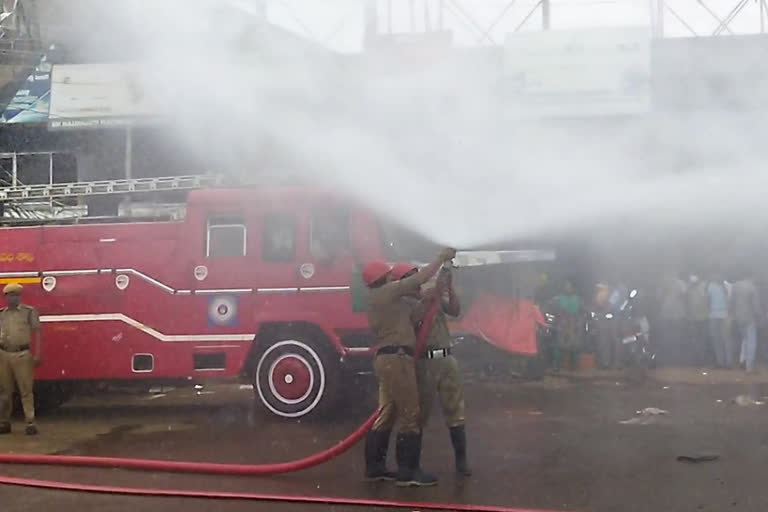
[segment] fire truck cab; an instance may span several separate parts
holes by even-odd
[[[71,225],[40,225],[0,228],[0,283],[19,282],[25,286],[23,301],[39,309],[43,326],[43,363],[35,374],[42,395],[56,391],[56,401],[63,400],[71,383],[82,381],[159,381],[244,376],[251,380],[257,399],[270,413],[291,419],[333,406],[342,377],[342,364],[349,359],[370,355],[364,295],[358,268],[368,260],[385,257],[379,222],[370,212],[338,197],[306,188],[215,188],[190,191],[183,220],[151,222],[82,221]]]

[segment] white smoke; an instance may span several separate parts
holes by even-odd
[[[379,73],[361,57],[341,57],[322,50],[304,51],[299,43],[264,30],[249,2],[230,2],[227,8],[210,8],[211,3],[184,2],[143,2],[141,10],[126,8],[127,2],[111,3],[99,14],[120,22],[128,34],[141,37],[147,64],[147,84],[160,105],[170,105],[174,135],[181,138],[194,155],[242,175],[259,176],[264,146],[276,147],[291,170],[313,185],[342,192],[439,243],[468,248],[502,240],[564,230],[585,229],[602,219],[626,218],[654,228],[707,226],[728,217],[751,221],[765,217],[765,115],[713,107],[707,112],[561,122],[508,120],[499,82],[488,75],[489,65],[466,56],[450,64],[427,65],[422,73]]]

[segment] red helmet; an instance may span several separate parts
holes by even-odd
[[[413,271],[418,271],[418,267],[409,263],[401,262],[396,264],[392,267],[391,274],[393,279],[398,280],[402,279],[405,275]]]
[[[365,265],[362,271],[362,278],[365,284],[369,286],[381,279],[391,272],[392,268],[389,264],[383,261],[374,261]]]

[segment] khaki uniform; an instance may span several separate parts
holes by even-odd
[[[32,424],[35,418],[33,390],[34,376],[34,362],[29,348],[32,330],[40,329],[39,314],[35,308],[20,303],[17,309],[6,308],[0,309],[0,423],[9,423],[12,410],[12,400],[14,385],[18,387],[26,422]]]
[[[442,410],[444,420],[448,428],[464,425],[465,421],[465,404],[462,380],[457,360],[453,355],[431,359],[424,357],[417,360],[416,365],[417,382],[419,386],[420,410],[420,425],[423,429],[429,419],[436,394]],[[452,342],[445,312],[441,308],[437,313],[427,340],[427,350],[451,349]]]
[[[391,430],[396,420],[400,421],[399,432],[403,434],[419,432],[419,398],[413,357],[403,351],[391,354],[377,353],[374,362],[374,369],[379,385],[379,415],[373,427],[374,431],[386,431]],[[375,347],[378,351],[384,347],[401,347],[412,349],[417,339],[410,319],[411,307],[402,300],[404,296],[414,293],[421,286],[416,275],[399,281],[389,282],[379,287],[370,290],[368,300],[368,315],[369,325],[375,337]]]

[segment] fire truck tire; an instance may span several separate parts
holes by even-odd
[[[70,399],[73,393],[71,386],[66,384],[45,382],[36,382],[34,388],[34,401],[36,414],[46,414],[54,411]],[[22,410],[21,403],[18,393],[15,393],[13,408],[15,414],[21,414]]]
[[[259,354],[253,376],[253,384],[256,401],[270,413],[283,418],[301,418],[309,415],[320,416],[325,412],[332,410],[337,401],[341,370],[338,355],[328,347],[313,342],[300,335],[282,336],[264,346]]]

